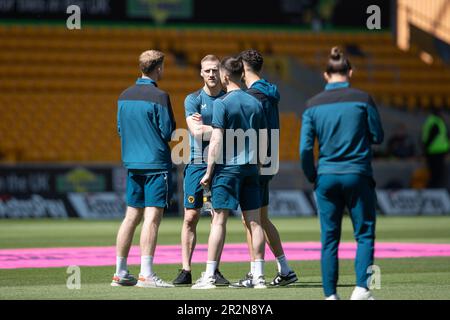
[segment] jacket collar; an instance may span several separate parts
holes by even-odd
[[[325,90],[331,90],[343,88],[347,88],[350,87],[350,83],[348,82],[335,82],[331,83],[328,83],[325,88]]]
[[[153,84],[156,88],[157,87],[157,83],[153,80],[151,78],[145,77],[146,78],[142,77],[137,79],[136,84],[141,85],[149,85]]]

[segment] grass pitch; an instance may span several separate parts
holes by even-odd
[[[81,290],[68,290],[66,284],[68,275],[65,268],[0,270],[0,299],[105,299],[200,300],[204,299],[233,300],[323,299],[319,261],[290,261],[291,266],[299,276],[299,282],[285,288],[272,288],[261,290],[221,288],[204,291],[193,290],[188,287],[179,287],[171,289],[116,288],[109,285],[115,267],[81,267]],[[0,248],[67,247],[74,246],[113,246],[120,221],[44,220],[3,220],[0,224]],[[381,268],[381,290],[373,290],[376,299],[450,299],[450,256],[437,258],[376,259],[375,263]],[[407,217],[395,218],[379,217],[377,224],[377,241],[394,242],[450,243],[450,217]],[[279,218],[272,220],[279,230],[283,241],[320,241],[319,223],[317,218]],[[179,244],[181,226],[182,222],[181,218],[165,218],[161,225],[158,244]],[[338,293],[346,300],[350,295],[354,285],[353,260],[341,260]],[[238,280],[248,271],[249,263],[223,263],[220,268],[223,274],[230,280]],[[227,243],[245,242],[245,234],[239,219],[233,218],[228,222]],[[174,279],[180,266],[176,265],[156,265],[155,270],[162,279],[169,281]],[[198,229],[198,243],[206,243],[209,231],[209,218],[201,218]],[[350,219],[346,217],[343,223],[342,241],[349,241],[353,239]],[[276,267],[275,262],[267,262],[266,267],[266,275],[268,279],[275,275]],[[196,279],[205,268],[205,264],[193,264],[193,275]],[[139,266],[132,265],[129,271],[138,275]],[[138,231],[133,244],[138,244]]]

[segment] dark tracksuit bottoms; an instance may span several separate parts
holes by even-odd
[[[336,294],[339,270],[338,265],[338,249],[341,233],[341,223],[345,206],[349,210],[354,229],[354,234],[357,244],[357,251],[355,260],[356,286],[368,288],[367,280],[370,276],[367,269],[373,264],[374,256],[375,228],[376,215],[375,210],[376,199],[375,188],[371,164],[372,156],[371,145],[382,143],[384,135],[378,111],[371,97],[365,92],[351,88],[348,82],[327,84],[325,91],[310,99],[302,118],[302,127],[300,149],[302,167],[306,176],[310,182],[315,184],[315,194],[321,226],[321,263],[323,286],[325,296]],[[319,160],[317,169],[314,163],[314,142],[317,137],[319,144]]]
[[[321,241],[322,245],[321,254],[321,267],[322,271],[324,292],[327,297],[336,293],[336,289],[338,278],[338,250],[341,234],[341,224],[345,205],[348,208],[352,222],[357,246],[355,261],[356,285],[360,287],[367,288],[367,281],[370,274],[367,273],[367,268],[373,264],[375,233],[376,216],[375,209],[375,192],[371,177],[355,174],[325,174],[318,177],[317,186],[315,192],[318,207],[321,229]]]

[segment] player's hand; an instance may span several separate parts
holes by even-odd
[[[190,117],[195,121],[202,122],[202,118],[201,114],[197,113],[194,114]]]
[[[208,188],[210,184],[211,180],[211,178],[209,174],[205,174],[205,176],[201,179],[200,183],[204,188]]]

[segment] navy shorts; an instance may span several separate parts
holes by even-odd
[[[269,205],[269,184],[273,177],[272,175],[261,175],[260,178],[260,191],[261,203],[261,207],[265,207]]]
[[[216,165],[211,189],[212,205],[214,209],[220,209],[237,210],[239,205],[243,211],[254,210],[261,207],[261,195],[259,173],[257,165],[242,165],[230,166]]]
[[[197,209],[202,208],[203,204],[203,193],[204,189],[200,183],[206,172],[207,166],[202,164],[187,164],[184,170],[184,207],[191,209]]]
[[[127,205],[135,208],[154,207],[167,208],[169,204],[172,194],[172,181],[170,172],[158,170],[147,170],[129,169],[127,176]]]

